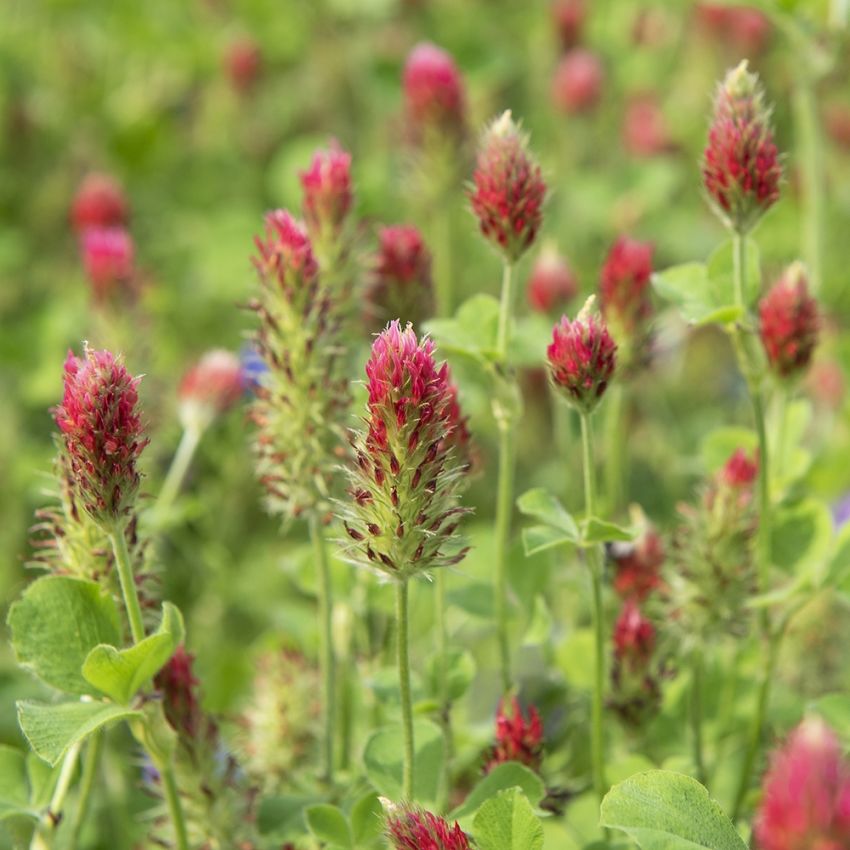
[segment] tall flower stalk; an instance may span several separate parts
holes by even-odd
[[[554,326],[552,342],[546,352],[551,381],[557,392],[576,409],[580,417],[583,457],[585,512],[588,521],[596,517],[598,511],[592,415],[613,377],[616,365],[616,346],[603,320],[594,314],[594,305],[592,297],[573,322],[565,316]],[[606,792],[603,715],[605,682],[605,628],[602,595],[603,562],[601,545],[588,545],[585,550],[590,575],[594,642],[594,686],[592,698],[592,713],[591,754],[594,789],[601,800]]]
[[[542,222],[542,211],[546,190],[540,167],[529,151],[527,137],[514,122],[508,110],[488,126],[481,139],[470,195],[470,203],[482,233],[499,251],[504,259],[496,347],[496,389],[494,393],[493,410],[499,436],[496,526],[495,604],[502,684],[506,694],[512,687],[508,600],[508,568],[513,500],[515,461],[515,431],[521,408],[519,390],[508,359],[514,308],[513,271],[517,262],[536,239]]]

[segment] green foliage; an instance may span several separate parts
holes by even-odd
[[[479,812],[484,804],[500,793],[514,788],[518,789],[532,805],[538,805],[546,794],[545,787],[539,776],[528,768],[518,762],[505,762],[496,766],[479,781],[470,792],[465,801],[450,814],[449,818],[453,820],[461,820]]]
[[[543,827],[526,798],[518,787],[500,792],[482,805],[474,819],[473,832],[478,847],[482,850],[540,850],[543,846]]]

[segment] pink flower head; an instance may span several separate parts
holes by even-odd
[[[805,271],[800,263],[793,263],[762,299],[759,306],[761,340],[771,368],[782,378],[799,374],[808,367],[818,340],[819,320],[817,301],[809,295]]]
[[[134,266],[134,248],[132,238],[126,230],[121,227],[99,228],[88,228],[83,233],[81,239],[83,263],[97,301],[103,301],[117,288],[128,283],[132,279]]]
[[[148,441],[143,436],[141,422],[137,408],[139,379],[131,377],[120,360],[108,351],[95,351],[86,347],[83,360],[69,352],[64,367],[64,394],[62,402],[52,413],[62,434],[64,449],[67,455],[72,486],[76,488],[78,500],[96,521],[109,526],[121,521],[133,504],[141,480],[135,463]]]
[[[637,157],[651,157],[670,152],[673,146],[666,120],[656,96],[652,92],[633,96],[627,101],[622,131],[623,145],[629,153]]]
[[[785,744],[774,752],[763,782],[763,795],[754,828],[760,850],[846,850],[850,845],[850,766],[833,731],[820,718],[810,718],[803,721],[791,734]]]
[[[246,376],[240,359],[233,353],[225,350],[217,349],[205,353],[199,361],[187,371],[180,384],[179,395],[181,418],[185,427],[190,423],[196,423],[202,426],[237,404],[244,394],[247,386]]]
[[[574,48],[560,60],[552,80],[552,100],[558,109],[567,114],[573,114],[590,111],[597,105],[602,94],[604,75],[602,64],[596,53],[584,48]]]
[[[527,297],[529,305],[538,312],[547,313],[557,307],[562,307],[578,294],[578,281],[573,271],[565,260],[553,246],[546,244],[536,260],[527,285]]]
[[[78,189],[71,208],[71,221],[74,228],[80,234],[90,228],[118,228],[126,226],[129,216],[129,205],[121,185],[111,176],[99,173],[92,173],[85,177]]]
[[[649,297],[649,285],[652,272],[652,244],[621,236],[616,241],[609,252],[601,272],[600,289],[602,314],[609,323],[614,323],[626,334],[633,334],[652,312]]]
[[[560,390],[567,400],[583,411],[589,412],[595,408],[613,376],[616,364],[616,346],[603,319],[592,314],[593,302],[591,298],[573,322],[565,315],[553,329],[553,339],[546,352],[551,380],[556,388]]]
[[[782,170],[779,155],[770,125],[770,110],[765,106],[763,91],[757,76],[748,72],[746,59],[729,72],[717,91],[714,103],[714,111],[702,168],[704,185],[714,209],[727,226],[742,234],[750,230],[765,211],[778,200]]]
[[[309,231],[316,238],[319,234],[334,237],[340,233],[353,202],[351,171],[351,156],[334,141],[328,150],[317,151],[314,155],[309,169],[301,173],[300,177],[303,193],[303,213]]]
[[[406,806],[392,806],[386,821],[387,834],[394,850],[470,850],[469,840],[456,821],[453,827],[439,817],[421,808]]]
[[[484,772],[488,772],[501,763],[509,761],[518,761],[535,770],[539,769],[542,757],[543,737],[543,725],[535,705],[530,705],[526,717],[523,713],[517,698],[512,697],[510,714],[506,713],[504,700],[500,701],[496,717],[496,740],[491,752]]]
[[[356,463],[350,472],[352,504],[344,518],[346,530],[351,540],[350,553],[354,560],[370,565],[395,578],[403,579],[430,568],[455,564],[466,555],[466,549],[457,550],[455,533],[460,518],[467,510],[459,506],[459,492],[468,463],[462,456],[463,434],[457,431],[465,427],[447,365],[436,363],[433,343],[428,339],[418,340],[411,324],[402,330],[398,321],[393,321],[375,340],[367,366],[367,433],[354,435]]]
[[[529,152],[527,138],[513,121],[509,110],[486,129],[480,145],[470,198],[471,207],[478,220],[482,234],[501,249],[509,262],[515,262],[534,241],[542,222],[542,209],[547,189],[539,166]]]
[[[614,652],[616,660],[633,670],[639,670],[645,668],[651,658],[655,645],[656,636],[655,628],[651,622],[643,616],[638,605],[634,599],[627,599],[616,622],[614,632]]]
[[[551,7],[553,20],[563,50],[569,50],[575,47],[581,40],[586,14],[586,0],[554,0]]]
[[[253,261],[263,279],[274,279],[285,294],[312,283],[318,274],[318,265],[314,255],[311,242],[306,232],[294,219],[288,211],[278,209],[267,214],[265,219],[266,227],[265,240],[255,237],[255,244],[260,254]]]
[[[758,475],[758,462],[743,449],[739,447],[730,457],[722,469],[720,477],[723,483],[732,488],[750,488]]]
[[[633,599],[641,603],[652,593],[663,585],[661,570],[665,560],[665,552],[662,538],[654,529],[648,529],[635,544],[613,544],[611,554],[615,569],[613,584],[615,591],[624,599]]]
[[[419,43],[408,56],[403,73],[403,84],[407,119],[414,139],[420,142],[430,134],[460,137],[464,133],[466,103],[463,81],[454,59],[445,51],[431,43]]]
[[[262,72],[262,56],[260,48],[256,41],[249,37],[243,37],[234,41],[227,47],[224,58],[225,71],[234,89],[238,92],[244,94],[254,87],[259,79]]]
[[[199,683],[193,672],[194,656],[187,651],[182,643],[177,648],[171,658],[155,677],[154,683],[157,689],[161,692],[166,719],[173,729],[186,739],[197,742],[202,736],[208,739],[216,738],[217,730],[215,723],[205,715],[201,707],[197,691]]]

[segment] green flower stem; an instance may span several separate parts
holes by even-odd
[[[186,427],[183,433],[160,491],[154,509],[155,515],[160,519],[164,518],[174,502],[181,488],[203,433],[203,429],[199,427]]]
[[[170,762],[166,764],[157,766],[162,782],[162,787],[165,795],[166,803],[174,829],[176,846],[177,850],[190,850],[190,846],[183,811],[175,778],[172,764]]]
[[[135,579],[126,540],[124,523],[116,522],[109,534],[110,541],[113,549],[122,595],[130,626],[133,641],[136,645],[145,638],[145,632]]]
[[[56,831],[62,817],[62,812],[67,794],[74,776],[81,747],[81,741],[70,748],[64,758],[58,779],[48,807],[37,824],[30,845],[30,850],[47,850],[51,848]]]
[[[600,802],[608,789],[604,769],[603,699],[605,680],[605,637],[602,598],[602,566],[600,546],[591,546],[586,549],[587,560],[590,570],[592,589],[592,612],[595,647],[594,670],[594,688],[592,700],[592,722],[591,749],[593,784]],[[586,514],[588,518],[595,516],[596,506],[596,488],[594,464],[593,431],[589,413],[580,411],[583,454],[584,484]]]
[[[625,488],[625,448],[627,440],[623,432],[625,399],[624,386],[616,380],[613,385],[609,387],[607,395],[604,442],[605,448],[605,479],[606,489],[605,496],[609,515],[613,515],[622,506]]]
[[[435,612],[436,620],[438,660],[437,674],[438,680],[439,719],[443,734],[445,749],[445,757],[443,761],[443,772],[437,809],[441,812],[446,810],[450,787],[451,761],[453,754],[453,738],[451,720],[451,703],[449,693],[448,668],[448,637],[445,611],[446,601],[444,569],[436,569],[435,574],[436,606]]]
[[[102,747],[103,734],[102,730],[98,730],[89,737],[82,769],[76,806],[70,829],[69,846],[77,847],[81,830],[87,816],[88,806],[98,769]]]
[[[497,340],[497,351],[500,365],[506,365],[513,306],[513,265],[507,261],[504,263],[501,293]]]
[[[698,781],[704,785],[706,781],[706,774],[703,750],[703,698],[704,658],[702,648],[699,647],[693,650],[691,659],[692,667],[692,681],[690,707],[690,715],[692,734],[693,760],[696,768]]]
[[[408,583],[405,578],[396,582],[397,651],[397,663],[398,667],[404,740],[404,751],[402,793],[402,802],[412,802],[414,785],[414,735],[410,675],[408,625]]]
[[[309,525],[316,572],[320,628],[320,656],[321,676],[323,684],[323,706],[324,728],[323,751],[324,764],[322,778],[329,783],[333,783],[334,767],[334,742],[336,722],[335,693],[335,666],[332,627],[331,581],[323,530],[320,519],[314,515],[310,519]]]

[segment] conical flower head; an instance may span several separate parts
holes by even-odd
[[[793,263],[759,303],[760,335],[770,366],[777,375],[784,378],[798,375],[808,367],[818,339],[819,319],[817,303],[809,293],[804,269],[800,263]]]
[[[546,313],[569,302],[578,293],[578,282],[575,274],[565,259],[551,244],[545,244],[533,267],[527,286],[527,297],[529,305],[536,311]]]
[[[125,193],[118,181],[106,174],[92,173],[85,177],[75,195],[71,210],[71,221],[74,228],[80,234],[91,228],[120,228],[127,224],[129,217],[129,206]]]
[[[485,129],[480,145],[469,198],[472,209],[478,220],[482,234],[503,252],[508,262],[514,263],[534,241],[542,223],[542,210],[547,190],[540,167],[528,151],[528,138],[513,121],[509,110]]]
[[[716,94],[712,121],[702,167],[704,185],[714,210],[727,226],[740,234],[748,232],[766,210],[778,200],[782,169],[770,122],[770,112],[764,102],[764,94],[757,76],[748,72],[746,60],[728,73]]]
[[[447,136],[457,139],[464,135],[466,123],[466,100],[463,81],[454,59],[445,51],[431,43],[421,43],[414,48],[408,57],[403,72],[403,85],[406,115],[410,135],[418,144],[431,137]]]
[[[108,299],[115,290],[125,286],[132,280],[134,269],[134,245],[130,234],[122,227],[93,227],[84,231],[81,238],[81,245],[84,268],[91,284],[94,297],[97,302],[102,302]]]
[[[398,806],[384,802],[389,809],[386,821],[387,835],[394,850],[470,850],[471,845],[466,835],[457,823],[452,826],[440,817],[420,808],[408,806]]]
[[[314,154],[310,167],[300,175],[303,194],[303,214],[309,231],[313,240],[331,240],[338,237],[344,226],[353,202],[353,194],[351,172],[351,155],[334,142],[327,150],[320,150]]]
[[[811,718],[803,721],[791,734],[787,742],[774,753],[763,782],[763,795],[754,830],[759,846],[763,850],[846,850],[850,845],[850,766],[833,731],[819,718]]]
[[[565,315],[553,330],[553,340],[547,349],[547,359],[551,381],[556,389],[572,404],[582,411],[589,412],[596,407],[612,378],[616,367],[616,346],[603,320],[593,313],[593,300],[591,296],[575,320],[571,321]]]
[[[535,706],[529,706],[526,717],[517,698],[513,697],[510,704],[510,709],[506,711],[505,700],[500,701],[496,717],[495,742],[491,750],[485,772],[489,772],[500,763],[511,761],[517,761],[535,770],[539,769],[542,758],[543,738],[543,728],[541,719]]]
[[[454,564],[463,558],[467,551],[459,547],[456,531],[460,518],[467,510],[459,505],[459,495],[466,466],[453,443],[458,423],[456,397],[446,363],[436,363],[433,343],[428,339],[418,340],[410,324],[403,331],[398,321],[394,321],[376,339],[366,368],[368,393],[366,431],[354,434],[353,441],[356,461],[350,472],[350,501],[343,515],[348,538],[348,555],[353,561],[374,567],[390,577],[403,580],[429,569]]]
[[[433,315],[433,291],[431,269],[431,255],[418,229],[409,225],[397,225],[383,228],[378,232],[379,248],[375,258],[367,297],[369,304],[369,312],[379,319],[382,327],[392,317],[403,317],[406,321],[419,322]]]
[[[64,393],[62,402],[52,413],[61,433],[72,485],[76,491],[76,501],[102,526],[109,528],[122,522],[134,503],[140,483],[140,475],[136,468],[137,459],[149,440],[144,438],[139,414],[137,388],[139,380],[128,373],[121,360],[108,351],[95,351],[86,347],[84,358],[77,358],[70,350],[64,366]]]
[[[657,636],[655,626],[641,611],[636,601],[631,598],[626,600],[615,624],[613,638],[614,653],[611,671],[612,683],[611,706],[627,724],[638,725],[656,712],[660,705],[660,681],[664,672],[662,663],[656,656]]]
[[[277,210],[266,217],[266,238],[255,240],[260,254],[254,260],[260,276],[260,297],[251,304],[261,321],[254,343],[268,369],[260,375],[251,417],[260,428],[255,447],[259,477],[267,491],[269,508],[289,520],[308,510],[326,510],[344,441],[343,425],[349,398],[340,341],[342,312],[339,300],[321,278],[308,235],[287,211]]]

